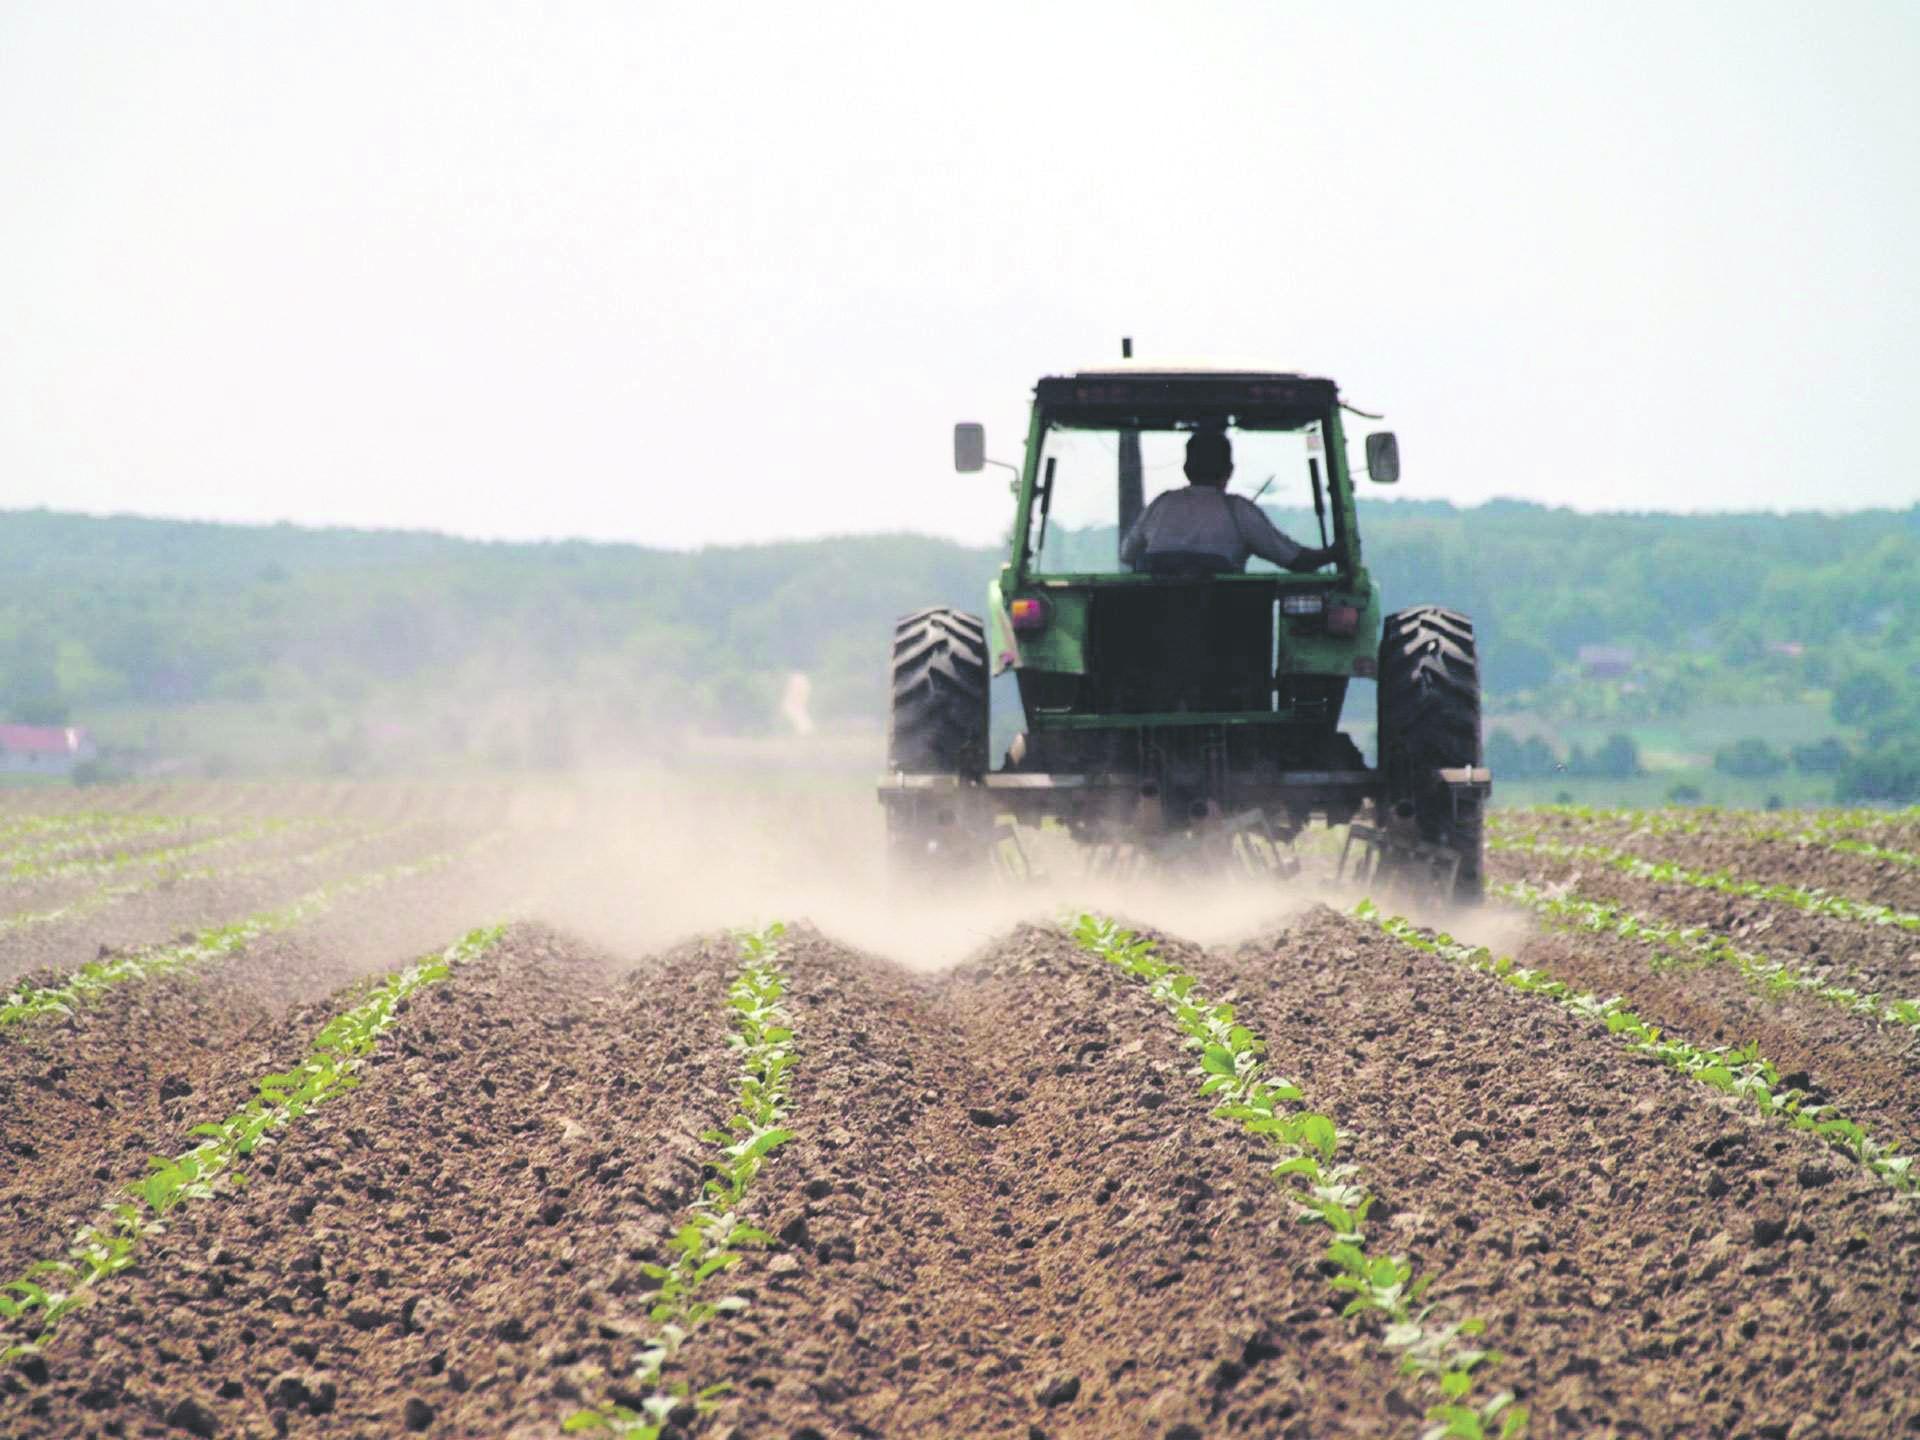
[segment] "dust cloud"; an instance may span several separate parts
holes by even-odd
[[[805,773],[650,774],[629,772],[517,786],[507,807],[518,887],[528,912],[620,956],[637,960],[693,935],[774,921],[807,922],[843,942],[919,970],[948,967],[995,942],[1023,921],[1048,925],[1088,908],[1204,944],[1221,944],[1271,931],[1316,902],[1340,903],[1326,882],[1307,878],[1252,882],[1243,877],[1114,880],[1086,875],[1083,858],[1069,845],[1033,850],[1039,874],[1018,885],[991,877],[955,883],[950,892],[891,894],[884,861],[884,818],[870,779]]]

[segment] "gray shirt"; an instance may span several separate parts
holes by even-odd
[[[1224,570],[1242,570],[1251,553],[1285,569],[1303,549],[1275,527],[1262,510],[1249,499],[1206,485],[1191,485],[1162,493],[1147,507],[1124,540],[1120,554],[1121,561],[1136,568],[1149,553],[1188,552],[1222,557]]]

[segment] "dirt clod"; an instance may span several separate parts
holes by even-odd
[[[1054,1377],[1044,1384],[1037,1393],[1038,1402],[1044,1406],[1055,1407],[1071,1403],[1080,1394],[1081,1382],[1078,1376],[1073,1374],[1062,1374]]]
[[[207,1440],[212,1440],[218,1432],[215,1418],[212,1412],[195,1398],[189,1396],[180,1398],[165,1412],[165,1423],[170,1427]]]

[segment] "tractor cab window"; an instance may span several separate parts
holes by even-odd
[[[1118,556],[1125,529],[1161,493],[1188,485],[1183,465],[1191,429],[1129,431],[1056,425],[1046,430],[1029,521],[1028,548],[1032,573],[1047,575],[1123,573]],[[1226,491],[1256,501],[1288,536],[1310,549],[1322,543],[1315,511],[1315,487],[1320,488],[1324,512],[1327,477],[1323,423],[1312,419],[1293,429],[1225,429],[1233,454],[1233,472]],[[1271,572],[1278,568],[1256,557],[1248,561],[1248,572]],[[1129,482],[1137,474],[1137,493]]]

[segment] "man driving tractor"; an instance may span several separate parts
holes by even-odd
[[[1305,549],[1279,530],[1252,500],[1225,492],[1234,470],[1230,439],[1218,430],[1196,430],[1187,442],[1184,469],[1189,486],[1159,494],[1146,509],[1124,539],[1119,558],[1131,568],[1156,573],[1213,573],[1243,570],[1250,555],[1256,555],[1286,569],[1305,574],[1334,560],[1334,549]]]

